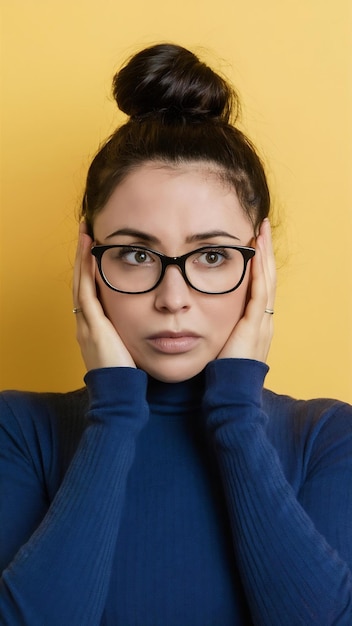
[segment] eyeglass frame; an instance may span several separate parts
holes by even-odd
[[[158,287],[164,278],[167,267],[171,265],[176,265],[180,270],[183,278],[187,285],[196,291],[202,293],[209,295],[223,295],[234,291],[240,287],[246,273],[248,262],[255,256],[255,250],[253,247],[228,245],[214,246],[203,246],[180,256],[172,257],[166,255],[162,253],[146,247],[140,246],[117,244],[106,245],[98,244],[94,244],[91,249],[91,253],[96,259],[100,275],[104,283],[111,289],[116,292],[130,295],[138,295],[148,293]],[[154,286],[144,291],[133,292],[120,290],[109,283],[102,269],[102,258],[105,251],[114,248],[129,248],[132,250],[141,250],[151,253],[159,258],[161,263],[161,271],[158,279]],[[188,258],[198,252],[202,252],[214,249],[218,249],[227,248],[239,251],[242,255],[244,263],[242,275],[240,279],[234,287],[228,290],[221,292],[212,292],[204,291],[193,286],[186,274],[185,265]]]

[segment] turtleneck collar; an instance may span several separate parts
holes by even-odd
[[[183,410],[191,409],[197,407],[201,404],[204,388],[205,375],[203,371],[189,380],[176,383],[169,383],[160,381],[148,376],[147,400],[150,405],[155,405],[164,407],[168,406],[172,413],[172,407],[178,411],[183,408]]]

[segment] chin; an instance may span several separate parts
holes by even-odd
[[[209,361],[196,364],[192,364],[178,363],[175,357],[171,363],[165,363],[159,367],[152,364],[139,365],[137,362],[137,367],[145,371],[148,375],[161,382],[168,383],[179,383],[190,379],[198,375],[206,366]]]

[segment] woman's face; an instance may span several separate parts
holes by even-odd
[[[104,208],[97,216],[94,223],[94,237],[98,244],[142,245],[172,257],[179,256],[203,246],[251,245],[253,236],[253,229],[241,206],[234,190],[220,181],[219,174],[207,164],[195,163],[172,166],[150,162],[133,171],[118,185]],[[241,286],[233,292],[221,295],[211,295],[197,292],[186,284],[178,267],[172,264],[167,269],[163,279],[156,289],[148,293],[131,295],[115,292],[105,285],[97,270],[96,275],[99,296],[106,314],[113,324],[138,367],[157,379],[168,382],[179,382],[193,377],[218,355],[244,311],[249,278],[249,267]]]

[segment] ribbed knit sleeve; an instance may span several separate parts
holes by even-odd
[[[148,416],[146,397],[146,375],[142,371],[131,368],[113,368],[90,371],[85,377],[90,399],[86,427],[66,475],[56,495],[39,526],[3,572],[0,590],[0,623],[5,626],[95,626],[100,624],[107,593],[127,478],[134,456],[136,439]],[[13,488],[17,490],[10,501],[15,508],[16,497],[27,499],[23,485],[28,484],[27,472],[36,475],[21,427],[17,423],[14,407],[6,405],[6,395],[1,404],[1,446],[3,453],[1,464],[4,486],[7,476],[11,477]],[[41,510],[43,506],[41,494],[43,487],[34,488],[35,476],[31,479],[31,508]],[[6,518],[15,513],[7,510],[7,503],[0,494],[1,510]]]
[[[293,489],[286,479],[277,453],[267,436],[267,417],[261,407],[262,384],[268,367],[263,363],[242,359],[225,359],[210,363],[206,371],[206,390],[204,405],[207,426],[219,465],[232,528],[234,551],[255,626],[311,626],[352,626],[352,580],[350,567],[352,556],[352,492],[345,485],[351,485],[352,465],[352,433],[351,412],[342,427],[337,413],[317,431],[316,440],[312,444],[305,484],[300,487],[304,497],[304,509]],[[312,519],[324,515],[322,483],[329,492],[329,537],[344,536],[338,552],[317,529]]]

